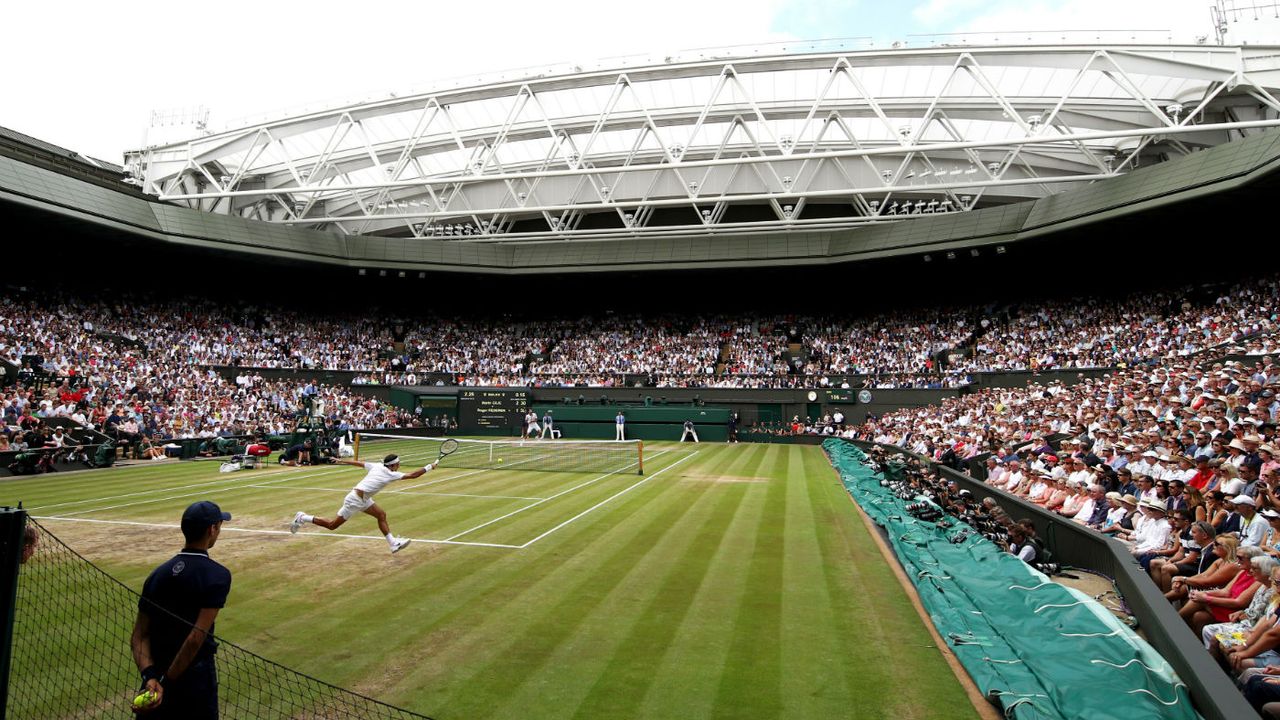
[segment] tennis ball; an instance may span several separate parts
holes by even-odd
[[[133,700],[133,706],[136,708],[142,708],[147,706],[154,702],[157,696],[154,692],[147,690],[136,696]]]
[[[502,458],[498,458],[497,462],[500,463],[504,462]]]

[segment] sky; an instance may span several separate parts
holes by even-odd
[[[1051,37],[1065,30],[1159,30],[1185,41],[1212,34],[1208,0],[695,0],[651,0],[605,3],[582,0],[451,2],[368,0],[356,3],[284,0],[154,1],[49,0],[13,4],[5,9],[7,31],[0,51],[0,125],[79,152],[119,163],[124,153],[176,130],[149,130],[154,110],[172,119],[200,106],[209,109],[209,128],[217,131],[246,118],[307,106],[318,107],[431,87],[446,80],[521,68],[567,63],[588,67],[622,56],[662,57],[684,50],[770,43],[793,48],[800,39],[851,38],[883,48],[895,41],[928,45],[930,35],[973,32]]]

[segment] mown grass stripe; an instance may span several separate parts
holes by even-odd
[[[716,554],[671,642],[652,668],[653,680],[636,706],[634,717],[660,719],[676,717],[701,718],[709,716],[718,692],[724,668],[730,655],[734,623],[745,593],[754,545],[751,541],[765,507],[767,491],[761,484],[724,485],[727,491],[741,493],[742,498],[717,548]],[[763,448],[754,448],[753,452],[764,454]]]
[[[625,717],[629,715],[643,698],[654,680],[654,670],[687,614],[727,531],[747,493],[744,487],[720,486],[703,490],[706,495],[718,498],[709,515],[675,530],[670,548],[655,546],[650,556],[656,556],[659,567],[645,583],[651,589],[647,602],[641,606],[633,604],[630,615],[615,618],[616,631],[630,629],[618,644],[607,665],[602,667],[588,693],[579,703],[575,718]]]
[[[769,482],[765,506],[754,534],[754,546],[745,592],[740,603],[733,631],[733,641],[710,716],[716,718],[775,716],[783,709],[779,692],[781,668],[781,617],[782,547],[786,529],[787,490],[785,482]],[[765,457],[772,463],[778,463],[782,446],[770,446]]]
[[[810,479],[811,468],[807,461],[808,455],[793,447],[788,456],[787,477],[787,532],[784,539],[784,552],[782,612],[782,667],[808,666],[812,669],[806,673],[782,673],[780,696],[785,700],[784,715],[788,717],[829,717],[844,711],[850,692],[843,670],[848,661],[832,631],[834,622],[830,590],[825,584],[820,535],[831,530],[821,524],[815,505],[822,491],[820,483]]]
[[[854,688],[891,687],[910,677],[912,693],[871,694],[857,691],[851,696],[850,712],[860,717],[884,716],[916,720],[977,719],[977,714],[914,611],[890,567],[885,564],[845,490],[822,455],[812,461],[814,475],[826,480],[819,485],[833,532],[824,539],[828,585],[836,602],[835,622],[846,653],[861,653],[863,661],[846,669],[847,682]]]

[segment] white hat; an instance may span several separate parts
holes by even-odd
[[[1165,501],[1161,499],[1146,499],[1139,502],[1140,506],[1146,507],[1161,511],[1167,511],[1167,507]]]
[[[1242,494],[1234,497],[1230,500],[1231,503],[1241,505],[1257,506],[1253,497]]]
[[[1149,450],[1141,454],[1142,457],[1146,457],[1159,458],[1158,454],[1154,450]]]

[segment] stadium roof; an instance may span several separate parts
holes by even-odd
[[[117,175],[124,173],[124,168],[120,165],[88,156],[44,141],[8,128],[0,127],[0,142],[13,143],[30,147],[43,152],[51,156],[56,156],[69,161],[79,163]]]
[[[128,168],[145,191],[195,208],[278,224],[352,234],[455,239],[460,242],[540,242],[824,231],[890,223],[1036,199],[1261,131],[1280,118],[1280,60],[1275,48],[1198,45],[1092,45],[949,47],[821,52],[663,62],[621,69],[575,70],[454,87],[294,115],[129,153]]]

